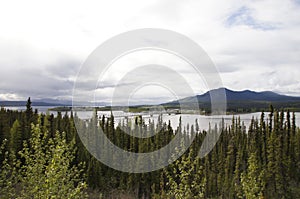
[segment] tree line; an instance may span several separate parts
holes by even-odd
[[[116,125],[113,115],[109,117],[98,116],[96,111],[89,121],[78,118],[76,113],[64,114],[40,114],[31,108],[31,102],[29,98],[25,111],[16,111],[0,108],[0,143],[2,143],[0,153],[0,198],[120,198],[124,197],[131,198],[245,198],[300,198],[300,130],[296,126],[295,114],[288,111],[277,111],[271,106],[268,114],[262,113],[260,118],[253,118],[250,125],[247,129],[239,118],[232,118],[232,124],[227,126],[223,124],[210,127],[207,131],[203,131],[196,120],[194,124],[182,126],[180,120],[178,128],[174,129],[160,117],[156,123],[150,121],[146,124],[142,117],[137,117],[132,121],[128,118]],[[144,153],[157,150],[166,145],[178,134],[182,137],[182,146],[190,139],[195,138],[187,151],[177,160],[170,159],[173,163],[163,169],[151,172],[138,174],[117,171],[103,164],[93,157],[86,149],[76,130],[84,132],[85,143],[97,146],[97,140],[88,138],[99,133],[100,127],[112,143],[125,150],[137,153]],[[216,145],[208,155],[202,159],[198,158],[198,152],[206,135],[221,132],[220,137]],[[124,133],[122,129],[127,129],[130,133],[138,132],[146,134],[151,131],[156,131],[155,135],[149,138],[137,138]],[[180,145],[177,150],[181,149]]]

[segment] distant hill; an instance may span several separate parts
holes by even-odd
[[[0,106],[26,106],[27,101],[0,101]],[[66,104],[50,103],[48,102],[34,101],[32,102],[32,106],[67,106]]]
[[[32,99],[32,106],[43,106],[62,107],[68,107],[72,106],[72,101],[66,100],[47,99],[37,99],[39,100]],[[27,101],[1,101],[0,99],[0,106],[26,106]],[[94,104],[95,103],[83,102],[78,102],[74,103],[78,106],[78,105],[83,106],[93,106]],[[104,103],[98,103],[95,105],[100,106],[106,106],[106,104]]]
[[[277,94],[277,93],[269,91],[261,92],[256,92],[248,90],[240,91],[234,91],[224,88],[220,88],[218,89],[212,90],[201,95],[194,96],[162,104],[163,106],[168,107],[179,107],[179,104],[183,105],[183,106],[188,108],[191,103],[195,102],[195,98],[197,99],[200,109],[203,109],[209,112],[210,111],[211,101],[210,94],[226,93],[227,107],[228,111],[235,112],[249,112],[260,111],[264,110],[264,111],[268,110],[271,104],[278,109],[289,109],[293,111],[300,111],[300,97],[296,97]]]

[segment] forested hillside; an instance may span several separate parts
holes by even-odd
[[[7,110],[1,107],[0,114],[0,141],[2,145],[0,156],[0,198],[147,198],[248,198],[300,198],[300,130],[296,126],[294,113],[279,111],[271,109],[268,115],[262,114],[260,119],[253,119],[247,133],[240,118],[232,118],[232,125],[220,128],[213,126],[206,132],[202,130],[197,121],[186,127],[179,125],[177,129],[172,129],[170,124],[163,123],[161,117],[156,125],[152,122],[147,126],[140,116],[135,119],[135,128],[130,131],[138,131],[147,132],[154,129],[159,129],[156,135],[150,138],[139,139],[123,133],[121,129],[131,126],[130,121],[115,125],[113,115],[109,118],[98,116],[96,112],[91,120],[85,121],[78,118],[75,113],[54,116],[47,114],[40,114],[32,110],[31,103],[29,100],[25,112]],[[105,166],[90,155],[83,145],[76,132],[74,121],[80,123],[79,128],[88,135],[98,133],[100,127],[114,144],[128,151],[143,153],[153,151],[167,145],[175,134],[181,134],[183,139],[190,139],[191,135],[196,135],[192,145],[184,155],[166,168],[154,172],[139,174],[120,172]],[[197,156],[205,135],[219,130],[222,132],[219,140],[215,147],[206,157],[201,159]]]

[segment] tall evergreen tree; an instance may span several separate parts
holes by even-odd
[[[16,120],[13,125],[10,131],[10,140],[9,147],[11,151],[16,152],[20,151],[22,148],[24,137],[24,136],[21,130],[21,126],[18,120]]]

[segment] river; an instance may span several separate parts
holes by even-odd
[[[204,115],[186,114],[163,114],[162,117],[163,121],[168,123],[170,120],[172,128],[177,128],[179,121],[180,116],[182,120],[182,125],[186,127],[188,123],[190,125],[194,125],[197,118],[200,129],[205,130],[209,129],[209,125],[214,126],[215,124],[219,125],[223,118],[225,125],[231,125],[232,120],[233,116],[240,117],[245,126],[249,127],[252,118],[256,118],[259,119],[261,114],[260,112],[256,113],[243,114],[229,115],[220,115],[208,116]],[[143,119],[144,119],[146,124],[151,120],[152,121],[157,122],[158,118],[158,114],[140,113],[129,113],[121,111],[113,111],[115,119],[115,123],[118,124],[124,120],[126,116],[130,119],[134,119],[138,115],[142,115]],[[57,115],[56,111],[48,111],[49,108],[53,108],[54,107],[42,106],[33,106],[33,109],[38,109],[38,113],[47,113],[47,111],[51,114]],[[76,113],[80,119],[88,119],[92,117],[93,113],[92,111],[80,111]],[[20,107],[5,107],[3,108],[14,110],[21,110],[23,111],[27,108],[24,106]],[[98,116],[104,115],[108,117],[110,116],[110,111],[98,111]],[[296,122],[297,126],[300,126],[300,111],[296,113]],[[266,118],[269,113],[265,113]]]

